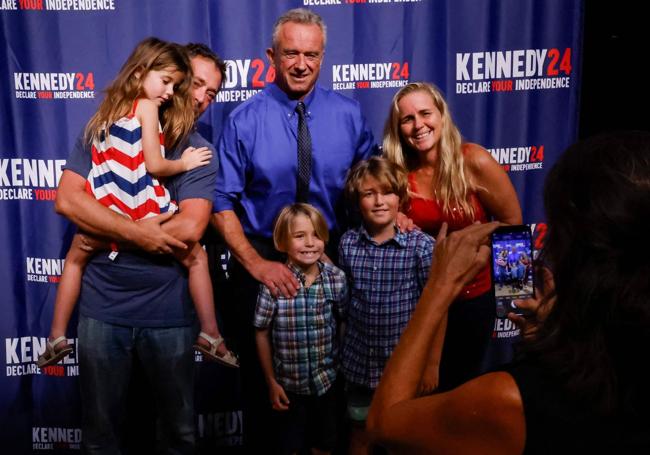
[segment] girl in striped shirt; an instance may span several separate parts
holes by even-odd
[[[171,149],[179,146],[191,131],[195,121],[195,112],[190,92],[192,73],[190,61],[183,46],[148,37],[136,47],[106,91],[106,97],[85,128],[85,138],[92,147],[92,167],[86,183],[86,190],[105,206],[135,221],[164,214],[167,220],[177,208],[168,191],[158,179],[172,176],[208,164],[213,154],[207,147],[198,148],[188,147],[178,160],[165,160],[165,147]],[[224,346],[216,321],[206,253],[197,242],[188,251],[179,241],[173,255],[189,270],[189,286],[201,326],[201,331],[195,345],[206,357],[232,367],[238,366],[237,358]],[[79,294],[84,269],[93,252],[78,232],[66,257],[65,266],[57,293],[53,320],[45,351],[38,359],[38,366],[43,367],[57,363],[72,351],[65,335],[67,327]],[[119,260],[116,245],[111,244],[110,260]]]

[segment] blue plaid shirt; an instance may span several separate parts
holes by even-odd
[[[339,263],[349,280],[350,298],[342,314],[346,324],[343,342],[342,355],[343,372],[347,381],[374,389],[378,384],[384,367],[408,322],[427,280],[431,265],[434,242],[433,238],[419,230],[403,233],[396,230],[395,237],[379,245],[370,237],[364,227],[347,231],[342,237],[339,248]]]
[[[267,287],[262,285],[258,297],[253,326],[263,329],[272,326],[271,335],[274,371],[278,382],[286,391],[306,395],[322,395],[331,387],[337,375],[338,361],[337,322],[334,316],[347,298],[347,281],[343,272],[331,264],[318,261],[320,273],[308,289],[304,286],[305,276],[299,269],[289,263],[289,267],[302,284],[295,298],[274,298]]]

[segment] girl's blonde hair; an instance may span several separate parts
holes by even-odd
[[[422,92],[428,94],[436,107],[440,112],[442,120],[442,129],[438,147],[438,154],[435,172],[437,179],[434,189],[434,193],[445,214],[450,217],[455,217],[453,209],[457,208],[463,216],[473,220],[475,215],[475,210],[470,201],[470,193],[475,189],[465,173],[461,134],[453,121],[447,104],[440,90],[433,85],[425,82],[415,82],[405,86],[396,93],[392,100],[388,118],[385,125],[383,143],[383,154],[389,160],[406,168],[409,172],[416,169],[419,163],[419,157],[402,138],[400,132],[400,115],[398,104],[406,95],[417,92]]]
[[[316,234],[326,244],[329,239],[329,232],[327,223],[320,211],[310,204],[302,203],[295,203],[283,208],[277,217],[274,227],[273,236],[274,245],[276,249],[281,252],[286,252],[291,233],[291,222],[299,215],[303,215],[310,219]]]
[[[172,149],[190,133],[194,125],[195,119],[194,106],[190,91],[192,80],[192,71],[190,61],[184,48],[178,44],[166,42],[151,36],[139,43],[123,65],[115,78],[105,90],[105,96],[97,111],[89,121],[85,129],[85,137],[88,142],[99,140],[103,132],[118,120],[131,112],[135,100],[143,95],[142,84],[150,70],[158,71],[172,67],[184,74],[184,78],[175,88],[172,98],[160,108],[160,116],[167,149]]]

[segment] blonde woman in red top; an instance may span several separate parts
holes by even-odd
[[[420,229],[435,237],[443,222],[447,223],[450,231],[458,230],[473,223],[494,220],[510,224],[520,224],[522,220],[521,210],[515,190],[507,174],[486,150],[479,145],[463,141],[460,133],[452,119],[447,104],[438,88],[428,83],[416,82],[403,87],[394,96],[384,131],[383,152],[388,159],[406,168],[409,173],[410,207],[406,214]],[[494,327],[495,305],[492,297],[490,272],[488,265],[465,287],[449,310],[447,325],[442,324],[437,335],[438,344],[445,340],[441,359],[432,354],[427,375],[430,383],[423,385],[425,391],[429,391],[439,385],[442,390],[450,389],[482,373],[483,357]]]

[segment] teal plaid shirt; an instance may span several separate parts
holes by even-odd
[[[287,391],[298,394],[309,395],[322,395],[330,388],[336,378],[338,367],[337,314],[341,305],[347,298],[347,281],[343,272],[331,264],[318,261],[320,273],[308,289],[304,285],[305,277],[298,268],[289,263],[289,267],[298,279],[301,285],[295,298],[273,297],[265,285],[261,286],[255,311],[254,326],[261,329],[271,328],[271,336],[274,370],[278,383]]]

